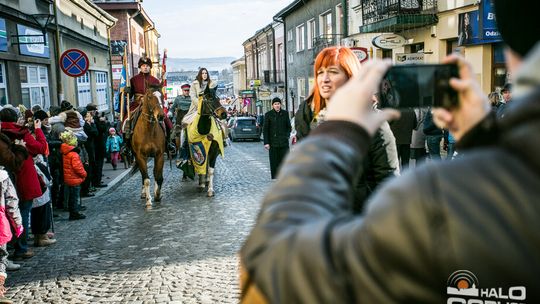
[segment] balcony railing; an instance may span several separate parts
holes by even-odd
[[[360,32],[364,33],[375,32],[394,32],[433,24],[437,22],[437,0],[362,0],[362,10],[363,24],[360,28]]]
[[[340,45],[341,41],[341,39],[345,37],[341,34],[328,34],[324,35],[321,35],[313,39],[313,58],[315,59],[319,52],[328,47]]]
[[[285,82],[285,74],[284,70],[263,70],[262,77],[261,79],[263,84],[269,85],[276,84],[280,84]]]

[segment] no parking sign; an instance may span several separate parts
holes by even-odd
[[[69,49],[62,54],[60,58],[60,66],[63,72],[67,75],[73,77],[78,77],[84,75],[87,71],[89,67],[89,62],[88,58],[86,54],[80,50],[76,49]]]

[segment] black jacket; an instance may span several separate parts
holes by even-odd
[[[457,270],[468,270],[478,278],[478,288],[501,288],[505,294],[511,286],[526,286],[526,300],[517,302],[540,303],[540,156],[540,140],[530,140],[540,134],[540,94],[531,99],[515,101],[501,121],[499,133],[488,132],[497,126],[491,116],[475,128],[486,130],[478,133],[491,138],[484,145],[463,153],[459,160],[427,163],[384,185],[372,198],[364,215],[355,217],[350,213],[353,173],[359,169],[368,149],[369,137],[362,128],[347,122],[328,122],[320,126],[290,154],[278,180],[266,195],[256,224],[241,251],[241,258],[252,281],[272,303],[447,303],[448,278]]]
[[[271,148],[274,147],[289,147],[289,139],[291,131],[291,126],[289,117],[287,111],[281,110],[277,112],[273,109],[265,113],[263,130],[264,134],[264,145],[269,144]]]

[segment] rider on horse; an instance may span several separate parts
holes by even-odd
[[[129,109],[132,114],[131,120],[125,123],[124,132],[124,136],[127,141],[131,139],[133,130],[139,115],[139,106],[143,97],[147,90],[149,88],[153,86],[161,86],[161,82],[155,77],[150,74],[152,63],[151,59],[147,57],[141,57],[138,62],[138,66],[141,72],[130,79],[130,87],[125,92],[132,94],[133,98],[130,102]],[[166,116],[164,120],[167,133],[168,135],[172,127],[172,123]]]
[[[181,86],[182,94],[177,96],[174,100],[173,104],[170,108],[170,111],[173,115],[174,121],[175,119],[175,124],[173,130],[171,134],[171,141],[178,136],[180,136],[180,132],[182,128],[182,120],[188,111],[190,107],[191,103],[191,98],[189,94],[190,92],[190,85],[186,83]]]

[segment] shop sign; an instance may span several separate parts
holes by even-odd
[[[7,35],[5,19],[0,18],[0,51],[7,51]]]
[[[112,70],[113,80],[121,80],[122,78],[122,71],[123,65],[121,64],[113,64],[112,66]]]
[[[458,32],[458,46],[467,45],[474,45],[499,42],[502,41],[500,34],[496,26],[495,14],[492,0],[484,0],[479,10],[472,11],[460,14],[458,20],[459,27]]]
[[[242,90],[244,91],[240,91],[240,96],[241,94],[242,98],[255,98],[256,96],[256,95],[254,90]]]
[[[481,5],[482,19],[482,26],[483,30],[482,34],[484,40],[498,41],[502,40],[500,33],[496,25],[495,14],[494,4],[494,0],[483,0]]]
[[[253,87],[261,86],[261,80],[257,79],[253,80],[250,80],[250,86]]]
[[[402,36],[394,34],[381,34],[381,35],[374,37],[372,41],[372,44],[377,47],[383,49],[393,49],[401,47],[408,41]]]
[[[25,26],[18,23],[17,28],[19,43],[19,51],[21,55],[33,56],[46,58],[50,58],[50,54],[47,38],[47,33],[43,38],[43,31]]]
[[[420,64],[424,63],[424,53],[397,53],[396,56],[396,63],[401,64]]]
[[[369,57],[367,48],[359,47],[352,47],[350,48],[353,52],[358,58],[361,63],[365,62]]]

